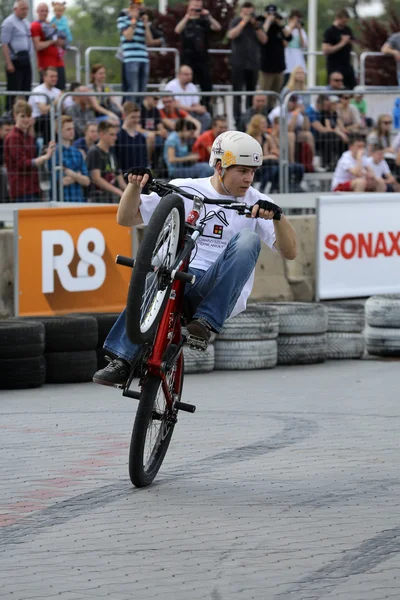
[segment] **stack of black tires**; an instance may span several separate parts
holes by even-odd
[[[106,366],[105,353],[102,347],[106,337],[119,314],[94,314],[76,314],[57,317],[32,317],[0,321],[0,389],[18,389],[38,387],[45,383],[79,383],[91,381],[96,369]]]
[[[0,322],[0,389],[19,389],[40,387],[45,381],[46,373],[46,367],[44,355],[45,347],[45,328],[42,323],[13,319]]]

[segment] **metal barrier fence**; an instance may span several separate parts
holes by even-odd
[[[191,119],[194,124],[196,139],[201,130],[209,129],[212,116],[227,114],[227,129],[246,130],[262,141],[264,156],[264,165],[257,173],[256,185],[264,192],[285,194],[308,191],[325,191],[321,187],[330,187],[334,169],[341,153],[347,149],[347,143],[335,134],[317,136],[313,118],[317,96],[350,96],[348,91],[319,90],[296,90],[281,98],[276,93],[259,91],[251,92],[214,91],[198,95],[210,98],[210,113],[192,114]],[[168,163],[165,150],[165,140],[169,132],[164,129],[161,134],[154,125],[144,127],[152,130],[146,138],[138,138],[138,155],[149,157],[158,177],[167,178],[176,177],[176,169]],[[105,98],[109,97],[126,98],[126,93],[114,92],[66,93],[59,97],[56,108],[57,115],[58,147],[59,162],[56,166],[53,156],[51,174],[52,184],[51,189],[60,202],[64,200],[63,173],[63,144],[61,132],[61,107],[63,102],[72,96],[96,97]],[[392,115],[394,103],[398,95],[396,89],[389,93],[384,89],[368,89],[368,115],[376,126],[380,114]],[[335,119],[334,113],[342,114],[350,100],[343,99],[330,114],[316,116],[314,120]],[[203,159],[189,158],[185,166],[201,163],[207,163],[208,157],[202,152]],[[151,92],[151,97],[164,98],[171,93],[162,90],[157,92]],[[291,126],[289,116],[294,110],[299,116],[295,126]],[[364,124],[360,131],[365,134],[371,132],[372,123]],[[303,102],[289,106],[293,94]],[[193,94],[180,94],[178,98],[183,104],[186,97]],[[148,92],[134,95],[141,99],[146,96]],[[400,129],[400,116],[394,127]],[[54,126],[51,133],[51,140],[55,139]],[[128,152],[120,141],[120,150]],[[251,108],[247,109],[248,100],[253,104]],[[388,131],[394,130],[391,124]],[[75,119],[76,127],[79,120]]]
[[[306,110],[305,114],[309,116],[310,128],[314,135],[312,148],[313,156],[318,158],[318,163],[314,160],[313,169],[305,180],[309,179],[313,183],[320,182],[327,182],[330,190],[334,170],[340,157],[348,148],[349,131],[342,128],[342,115],[352,113],[348,110],[351,94],[348,90],[320,90],[311,94],[303,91],[294,91],[286,94],[282,101],[280,128],[288,133],[282,137],[283,144],[280,149],[280,193],[288,193],[292,191],[292,163],[294,152],[291,148],[292,138],[296,137],[296,144],[300,141],[298,135],[300,130],[290,132],[290,125],[293,118],[293,106],[288,107],[293,96],[308,96],[311,102],[311,110]],[[400,121],[393,126],[393,106],[398,94],[395,89],[389,94],[385,88],[377,89],[368,88],[368,101],[368,105],[375,103],[374,110],[367,111],[367,119],[358,121],[346,126],[363,136],[367,141],[368,148],[377,142],[384,145],[384,157],[396,179],[400,179],[400,154],[396,154],[400,149]],[[315,106],[319,97],[331,99],[326,106]],[[323,124],[324,120],[324,127],[325,131],[317,130],[315,122]],[[372,135],[379,123],[381,128],[377,135]],[[326,121],[330,123],[329,130],[326,128]],[[340,101],[333,100],[332,96],[337,97]],[[352,112],[355,120],[357,113]],[[319,186],[315,190],[322,191]],[[396,141],[393,148],[394,136]],[[384,90],[386,95],[381,95]],[[308,191],[305,185],[304,190]]]
[[[119,47],[94,46],[96,47],[88,47],[85,51],[84,57],[85,65],[85,84],[89,86],[90,80],[90,56],[93,52],[97,51],[108,52],[114,52],[115,54],[121,49]],[[178,74],[180,65],[180,57],[179,52],[176,48],[164,47],[159,47],[155,48],[149,47],[148,50],[150,52],[155,52],[174,55],[174,63],[175,77]]]
[[[11,173],[6,170],[6,163],[13,164],[21,161],[20,150],[20,146],[7,146],[7,148],[3,148],[4,152],[3,156],[4,164],[0,166],[0,202],[13,202],[17,199],[12,197],[13,194],[8,185],[10,176],[14,178],[23,179],[31,175],[35,166],[27,165],[20,165],[17,171]],[[43,92],[38,92],[33,96],[39,96],[44,98],[46,103],[50,105],[50,109],[47,118],[39,123],[36,119],[35,126],[39,135],[34,136],[37,150],[37,154],[36,158],[40,156],[44,147],[43,131],[46,127],[48,139],[47,142],[51,141],[56,142],[55,127],[55,107],[50,96]],[[48,172],[46,163],[40,167],[38,173],[38,183],[44,200],[48,198],[51,189],[55,189],[56,178],[55,161],[55,156],[53,152],[50,162],[50,168]],[[22,92],[1,91],[1,96],[24,96]],[[17,183],[14,187],[18,188]]]
[[[80,81],[81,74],[82,68],[81,51],[78,47],[74,46],[70,46],[67,50],[65,55],[66,59],[64,62],[66,63],[68,59],[68,53],[72,53],[74,55],[75,75],[75,80]],[[38,72],[36,68],[36,54],[34,56],[34,60],[32,60],[32,79],[33,77],[32,88],[39,84]],[[3,68],[0,72],[4,72]],[[1,51],[0,53],[1,57],[2,55]],[[1,43],[0,46],[1,49]]]

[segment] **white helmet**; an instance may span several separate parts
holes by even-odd
[[[222,168],[226,168],[235,165],[254,167],[258,167],[262,165],[262,149],[260,143],[248,134],[236,131],[228,131],[219,135],[214,141],[211,151],[209,162],[210,167],[215,167],[217,161],[221,161]]]

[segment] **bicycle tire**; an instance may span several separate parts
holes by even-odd
[[[149,376],[143,386],[135,419],[131,439],[129,455],[129,475],[133,485],[140,488],[150,485],[156,476],[161,466],[167,452],[175,426],[176,422],[169,422],[167,433],[161,426],[155,442],[152,448],[149,461],[145,464],[144,460],[145,446],[150,421],[153,421],[153,412],[158,392],[161,386],[161,379],[156,376]],[[182,351],[176,362],[177,367],[174,372],[174,378],[169,387],[174,389],[174,393],[181,399],[184,375],[184,359]],[[167,415],[166,406],[165,405],[163,415]],[[163,419],[155,419],[161,422]]]
[[[128,294],[126,312],[126,329],[129,339],[135,344],[141,344],[151,341],[161,318],[171,290],[172,282],[156,294],[156,301],[151,302],[148,311],[150,315],[148,321],[143,326],[142,309],[148,295],[148,290],[152,288],[157,289],[152,283],[158,284],[160,280],[156,272],[151,273],[150,269],[154,261],[163,250],[167,241],[161,243],[160,238],[165,230],[165,224],[170,216],[172,221],[172,249],[171,256],[166,252],[168,259],[168,264],[172,265],[183,242],[185,219],[185,210],[182,198],[175,194],[169,194],[162,199],[151,217],[137,255],[131,278]],[[154,254],[156,247],[158,248],[156,256]]]

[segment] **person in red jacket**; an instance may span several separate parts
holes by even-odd
[[[18,101],[15,106],[14,116],[16,124],[4,140],[4,162],[6,167],[9,186],[9,195],[12,202],[25,202],[40,201],[40,189],[37,168],[47,162],[51,157],[55,149],[55,141],[50,142],[46,151],[42,156],[36,158],[36,149],[35,140],[29,131],[32,124],[32,108],[26,101]]]
[[[48,67],[53,67],[57,68],[58,76],[58,88],[64,90],[66,86],[65,67],[62,49],[65,45],[65,41],[64,37],[48,20],[49,7],[44,3],[40,3],[37,7],[38,20],[31,23],[31,34],[33,42],[37,55],[38,67],[41,77],[41,83],[43,80],[42,72]]]
[[[227,119],[225,115],[221,115],[214,118],[212,124],[212,129],[204,131],[197,139],[194,144],[192,150],[195,153],[199,154],[199,158],[200,162],[208,162],[210,157],[211,148],[215,139],[221,134],[227,131]]]

